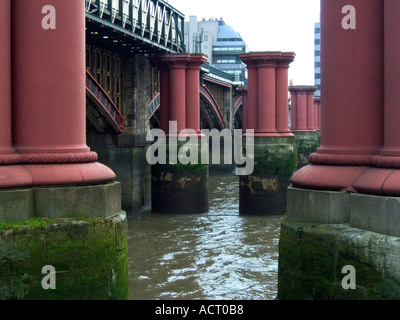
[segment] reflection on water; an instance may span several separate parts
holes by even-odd
[[[210,176],[210,213],[198,215],[164,215],[149,213],[135,214],[129,217],[129,245],[130,293],[132,299],[145,299],[154,300],[158,299],[251,300],[266,300],[275,299],[277,292],[278,247],[281,217],[240,216],[238,206],[238,176]]]

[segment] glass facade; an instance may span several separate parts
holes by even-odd
[[[321,36],[320,23],[315,23],[315,50],[314,48],[315,54],[315,86],[317,87],[317,91],[316,91],[314,96],[317,97],[321,97]]]

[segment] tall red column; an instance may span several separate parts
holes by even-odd
[[[178,133],[186,128],[186,66],[180,61],[174,61],[174,63],[169,66],[169,121],[177,121],[177,131]]]
[[[168,132],[169,128],[169,74],[168,69],[164,66],[160,66],[160,127],[164,132]]]
[[[392,163],[383,163],[378,155],[384,142],[384,6],[386,2],[378,0],[359,1],[353,0],[321,0],[321,94],[323,107],[321,111],[321,144],[316,153],[310,155],[309,160],[312,165],[306,167],[296,172],[291,179],[293,186],[301,188],[330,190],[335,191],[347,189],[365,193],[393,195],[397,192],[393,188],[387,189],[388,182],[395,176],[391,170],[370,170],[370,167],[391,167]],[[352,5],[356,10],[356,25],[354,29],[343,28],[341,23],[347,16],[341,12],[346,5]],[[392,116],[390,111],[388,117]]]
[[[251,129],[256,130],[258,126],[257,118],[258,116],[258,85],[252,85],[248,86],[247,99],[248,97],[247,119],[247,129]],[[253,84],[257,84],[258,78],[258,74],[256,66],[251,64],[247,64],[248,72],[248,83]]]
[[[307,93],[307,127],[309,131],[314,131],[315,129],[314,102],[314,92],[316,91],[310,91],[308,92]]]
[[[315,129],[317,130],[321,130],[320,121],[320,98],[314,98],[314,111]]]
[[[270,52],[254,52],[239,56],[248,67],[248,102],[247,123],[248,129],[255,129],[255,136],[262,137],[270,137],[291,136],[288,127],[288,67],[295,57],[294,53]]]
[[[200,93],[199,95],[200,87],[200,66],[207,61],[207,57],[203,55],[191,55],[188,62],[187,66],[186,75],[186,128],[194,130],[198,133],[196,134],[201,134],[200,127]]]
[[[399,17],[400,13],[400,2],[395,0],[384,0],[384,22],[385,42],[384,53],[385,67],[384,92],[385,96],[384,103],[384,147],[380,152],[381,155],[390,156],[400,156],[400,92],[398,85],[400,82],[400,63],[399,59],[400,47],[400,36],[398,32],[400,25]]]
[[[294,136],[289,129],[288,121],[289,117],[288,102],[288,84],[289,80],[288,75],[289,64],[294,61],[295,54],[291,53],[283,53],[281,61],[278,62],[276,69],[276,128],[281,136]]]
[[[270,61],[266,60],[265,62],[261,62],[258,66],[258,124],[256,132],[255,131],[256,136],[270,136],[277,135],[276,124],[276,78],[275,80],[276,72],[276,65],[274,61]]]
[[[365,155],[377,154],[383,142],[383,115],[382,111],[384,70],[383,59],[383,5],[384,1],[376,0],[362,1],[362,5],[357,1],[339,0],[335,1],[321,0],[321,38],[326,40],[321,42],[321,70],[323,74],[321,85],[321,94],[324,106],[322,114],[322,122],[323,130],[321,138],[321,146],[318,150],[317,154],[337,154],[346,155],[350,154]],[[353,5],[356,9],[356,29],[344,30],[341,26],[341,22],[345,15],[342,12],[342,8],[347,5]]]
[[[291,129],[292,131],[297,130],[297,94],[291,92],[290,96],[291,102]]]
[[[153,59],[154,63],[160,67],[161,85],[161,129],[168,133],[170,121],[177,121],[177,134],[185,129],[192,129],[201,134],[200,127],[200,67],[206,60],[206,56],[197,54],[165,54]]]
[[[0,2],[0,57],[1,64],[0,65],[0,155],[4,154],[15,153],[12,147],[11,134],[11,7],[10,0],[4,0]]]
[[[300,131],[307,131],[307,96],[306,92],[298,92],[297,95],[297,130]]]
[[[84,5],[82,1],[38,0],[32,1],[12,0],[12,40],[13,130],[13,141],[17,152],[21,155],[20,162],[24,163],[32,176],[34,185],[65,184],[77,183],[81,184],[98,183],[114,180],[115,175],[109,168],[95,162],[98,155],[90,150],[86,144],[85,58],[85,26]],[[47,23],[52,27],[48,28]]]
[[[316,87],[312,86],[290,86],[289,89],[291,94],[292,100],[292,131],[311,131],[315,130],[314,115],[314,92],[316,91]],[[296,111],[293,114],[293,109]]]

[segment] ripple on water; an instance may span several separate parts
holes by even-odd
[[[213,299],[227,300],[236,299],[267,300],[276,298],[277,288],[278,254],[279,233],[281,217],[238,216],[238,178],[234,176],[210,176],[210,213],[199,215],[161,215],[148,213],[129,216],[129,244],[130,290],[132,299]]]

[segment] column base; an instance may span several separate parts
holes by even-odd
[[[129,290],[127,237],[127,224],[126,215],[121,209],[120,183],[112,183],[103,185],[85,186],[73,186],[0,190],[0,299],[25,300],[67,300],[128,299]],[[49,265],[55,267],[55,289],[43,290],[42,279],[48,274],[42,274],[42,268]]]
[[[344,190],[350,192],[383,196],[400,197],[400,169],[388,168],[380,168],[364,166],[345,166],[323,165],[315,165],[311,164],[302,168],[292,175],[291,182],[295,188],[338,191]]]
[[[76,185],[84,185],[99,184],[114,181],[116,177],[115,173],[109,168],[98,162],[93,162],[89,163],[57,164],[36,164],[0,166],[0,189],[5,189],[25,187],[38,186]]]
[[[255,167],[253,173],[248,176],[240,176],[239,193],[239,213],[245,215],[283,215],[286,211],[286,206],[287,188],[290,184],[290,177],[297,168],[297,149],[294,143],[294,137],[288,138],[262,138],[256,137],[254,141],[254,159]]]

